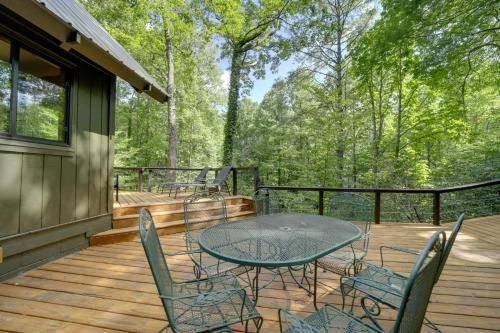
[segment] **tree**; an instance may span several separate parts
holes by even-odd
[[[216,33],[224,39],[226,43],[223,55],[230,58],[230,77],[226,121],[224,132],[223,157],[223,164],[231,164],[233,159],[233,151],[238,115],[240,90],[242,81],[248,82],[248,73],[252,68],[257,77],[263,76],[265,72],[265,66],[269,61],[269,52],[266,48],[279,28],[279,23],[285,12],[290,1],[272,0],[260,1],[216,0],[205,3],[209,17],[207,23]]]

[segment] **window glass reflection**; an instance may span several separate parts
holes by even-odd
[[[10,45],[9,41],[5,40],[0,35],[0,133],[8,133],[9,129],[9,116],[11,93],[11,70],[12,72],[10,61]]]
[[[65,71],[60,67],[28,51],[21,48],[19,58],[18,102],[17,111],[16,131],[18,135],[34,137],[57,141],[64,141],[65,137],[65,87]]]

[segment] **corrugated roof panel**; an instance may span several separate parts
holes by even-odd
[[[162,92],[165,93],[160,86],[142,66],[114,39],[91,14],[87,12],[81,4],[74,0],[35,0],[46,8],[64,22],[70,25],[84,37],[93,43],[129,68],[139,76]]]

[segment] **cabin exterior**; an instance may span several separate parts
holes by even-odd
[[[77,1],[70,0],[18,1],[0,0],[0,175],[0,281],[58,257],[88,246],[90,236],[111,227],[113,204],[113,162],[114,118],[116,77],[120,76],[139,91],[144,91],[159,101],[165,101],[166,94],[144,69],[131,57]]]

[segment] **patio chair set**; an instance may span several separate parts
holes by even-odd
[[[419,332],[423,324],[440,331],[425,315],[433,287],[439,278],[464,219],[464,214],[460,215],[449,237],[442,231],[436,231],[421,250],[392,246],[380,247],[381,266],[365,261],[369,243],[373,208],[365,197],[349,193],[335,195],[330,202],[328,217],[287,214],[282,213],[282,206],[276,193],[265,188],[257,191],[254,196],[254,210],[257,217],[229,223],[224,198],[218,193],[199,192],[185,198],[184,203],[186,250],[175,253],[164,252],[149,211],[145,208],[141,209],[139,229],[141,239],[168,321],[165,331],[182,332],[232,332],[236,325],[243,325],[237,330],[247,330],[252,322],[257,332],[261,330],[263,319],[256,308],[259,287],[258,278],[261,269],[270,269],[283,280],[281,267],[288,267],[291,274],[300,270],[303,275],[301,282],[313,275],[313,289],[315,312],[304,320],[285,308],[278,311],[280,331],[288,333],[311,332],[385,332],[378,320],[380,313],[387,307],[397,311],[396,319],[389,332]],[[340,290],[343,302],[342,308],[329,304],[318,309],[316,302],[317,268],[340,275]],[[187,256],[193,261],[194,280],[178,282],[171,277],[168,265],[169,258],[180,255]],[[388,268],[383,256],[386,251],[396,251],[416,257],[415,263],[409,275],[403,275]],[[332,228],[336,229],[338,246],[330,247],[325,242]],[[206,221],[205,216],[210,216],[212,226],[202,230],[195,226],[199,221]],[[303,226],[307,218],[318,232],[312,232]],[[360,300],[361,315],[354,313],[354,302]],[[284,241],[283,236],[294,237],[291,245]],[[311,234],[319,237],[312,242],[305,237]],[[248,280],[248,285],[242,285],[237,277]],[[346,221],[361,221],[357,226]],[[256,276],[251,280],[250,274],[253,270]],[[343,233],[347,241],[340,241]],[[317,249],[310,244],[320,244]]]
[[[207,191],[211,188],[213,188],[218,192],[225,191],[226,193],[230,193],[227,181],[229,174],[232,170],[232,166],[229,165],[222,167],[216,175],[214,179],[207,180],[207,176],[210,170],[210,167],[206,166],[202,169],[198,175],[194,178],[192,182],[167,182],[160,185],[160,190],[163,191],[168,188],[169,193],[169,197],[174,191],[174,198],[177,198],[178,192],[184,189],[185,191],[190,188],[194,190],[195,194],[199,189],[202,192]]]

